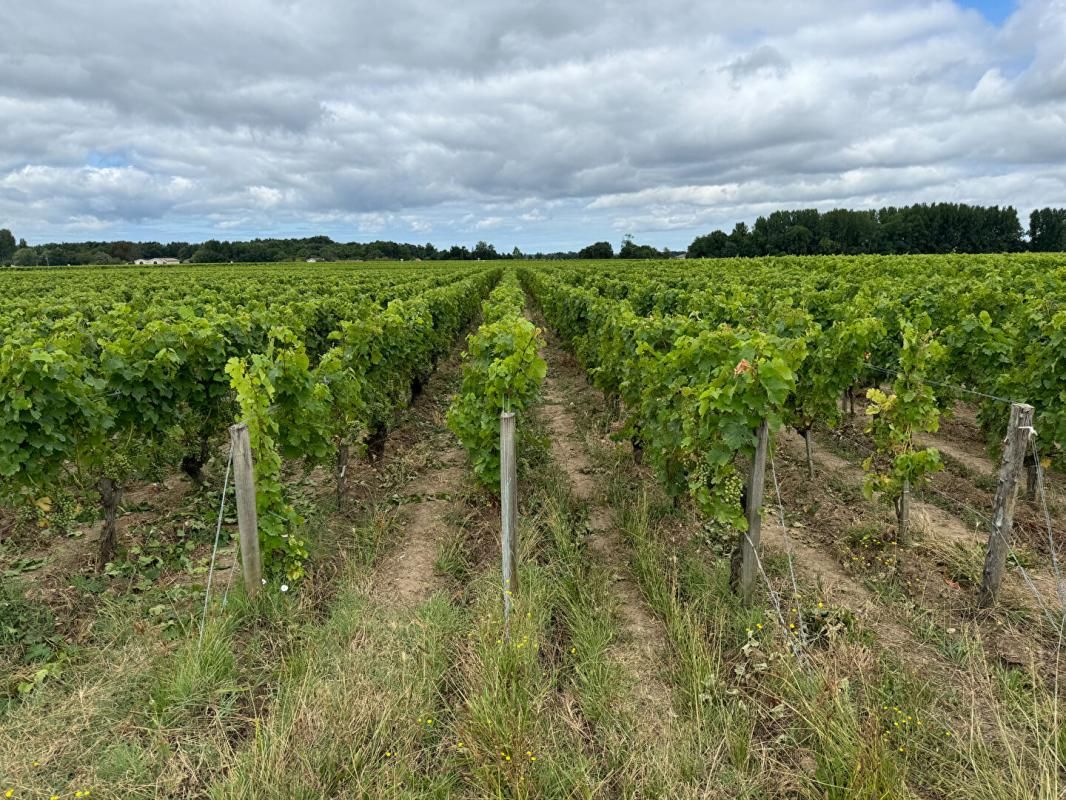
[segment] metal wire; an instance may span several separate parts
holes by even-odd
[[[1053,571],[1060,602],[1066,615],[1066,584],[1063,580],[1057,554],[1053,531],[1053,524],[1047,503],[1046,490],[1044,479],[1044,471],[1040,459],[1035,433],[1029,439],[1035,462],[1037,477],[1037,488],[1040,499],[1047,532]]]
[[[935,381],[923,377],[922,382],[931,385],[949,388],[969,394],[1010,404],[1020,402],[1011,399],[982,392],[955,384]],[[882,367],[871,364],[865,364],[864,366],[870,369],[884,373],[898,376],[902,374],[897,370]]]
[[[801,638],[803,642],[807,643],[808,639],[797,580],[794,569],[794,560],[792,544],[787,530],[780,487],[773,458],[773,451],[771,447],[769,457],[777,500],[779,519],[786,546],[786,553],[789,572],[794,594]]]
[[[763,567],[761,559],[758,554],[758,550],[747,531],[744,531],[744,537],[751,549],[756,563],[757,568],[765,583],[770,597],[775,609],[779,621],[787,637],[788,631],[786,620],[783,613],[778,592],[774,589]],[[790,644],[797,659],[802,659],[802,652],[795,639],[790,637]]]
[[[1016,568],[1053,628],[1059,625],[1055,620],[1052,612],[1028,571],[1024,568],[1018,555],[1009,541],[1006,542],[1008,553],[1013,559]],[[943,492],[928,483],[922,488],[930,490],[960,507],[969,511],[991,527],[992,531],[996,530],[992,523],[992,518],[969,505]],[[1052,539],[1052,557],[1056,579],[1056,586],[1066,614],[1066,587],[1061,578]],[[1043,503],[1046,523],[1049,530],[1049,541],[1052,537],[1050,514],[1047,507],[1042,479],[1043,471],[1037,458],[1038,472],[1038,485]],[[873,455],[876,451],[862,443],[849,440],[849,443]],[[1030,437],[1030,441],[1035,440],[1035,429]]]
[[[205,595],[204,605],[199,630],[198,651],[202,645],[213,577],[214,568],[216,559],[228,488],[228,480],[230,475],[233,459],[233,448],[231,443],[224,480],[224,484],[221,497],[211,558]]]

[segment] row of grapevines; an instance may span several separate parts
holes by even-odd
[[[355,413],[373,427],[398,405],[399,385],[356,394],[347,371],[381,373],[374,386],[385,387],[414,373],[424,373],[474,312],[496,276],[491,270],[446,270],[404,273],[405,280],[382,279],[382,288],[364,292],[374,279],[356,280],[360,290],[352,294],[339,282],[334,296],[306,299],[284,271],[275,278],[276,302],[244,300],[242,282],[230,282],[227,296],[221,289],[190,290],[177,301],[179,287],[142,296],[100,282],[75,295],[78,304],[62,313],[61,304],[36,299],[47,312],[35,318],[30,301],[9,304],[1,311],[16,322],[0,338],[0,492],[6,505],[26,502],[58,489],[95,487],[100,493],[106,519],[98,558],[106,563],[115,547],[115,517],[123,485],[142,461],[167,439],[188,442],[185,464],[195,476],[211,445],[237,413],[263,408],[273,419],[283,454],[323,459],[331,451],[319,421],[304,423],[305,417],[325,419],[330,402],[344,410],[346,421],[329,415],[329,424],[356,423]],[[382,339],[369,352],[370,367],[359,366],[358,328],[364,323]],[[414,339],[406,332],[412,317],[428,320]],[[405,297],[383,306],[364,296]],[[272,434],[271,424],[249,420],[250,427]],[[249,365],[243,378],[233,360]],[[273,396],[265,406],[256,391]],[[351,301],[339,306],[337,297]]]
[[[544,269],[525,269],[521,275],[553,327],[571,343],[599,388],[621,400],[626,413],[625,433],[636,439],[669,493],[677,496],[687,491],[710,519],[745,530],[747,523],[740,503],[743,483],[738,473],[739,459],[753,455],[757,430],[765,419],[773,430],[783,425],[787,402],[796,385],[797,373],[808,353],[804,339],[712,323],[690,316],[639,316],[626,301],[606,298],[588,288],[572,287]]]
[[[280,473],[281,457],[300,458],[316,464],[332,457],[337,463],[338,497],[343,497],[343,481],[351,448],[363,446],[369,436],[382,434],[400,408],[409,403],[413,385],[424,380],[458,333],[475,314],[479,301],[499,274],[498,270],[482,273],[448,287],[436,289],[407,300],[394,300],[384,310],[370,304],[329,337],[335,344],[313,367],[301,342],[283,327],[273,330],[271,347],[264,353],[230,361],[227,370],[241,406],[241,417],[248,425],[256,466],[257,509],[267,574],[283,574],[291,581],[302,577],[307,545],[297,533],[302,521],[286,499]]]
[[[498,490],[500,479],[500,416],[502,412],[520,412],[536,402],[546,371],[546,363],[538,352],[543,342],[541,331],[523,316],[524,293],[513,272],[509,271],[482,306],[484,323],[468,338],[467,349],[463,356],[462,384],[448,411],[448,424],[467,450],[476,477],[484,485]]]
[[[648,275],[628,274],[624,279],[588,268],[550,273],[532,268],[522,274],[553,325],[571,344],[599,387],[622,403],[626,413],[625,433],[631,437],[638,452],[644,452],[670,492],[677,495],[687,490],[709,518],[741,528],[745,527],[737,465],[753,453],[757,427],[766,419],[772,431],[787,423],[808,438],[814,423],[834,424],[840,417],[839,397],[863,376],[871,348],[885,337],[885,323],[856,309],[823,326],[807,311],[784,299],[763,312],[741,298],[716,297],[712,307],[691,297],[689,306],[668,287],[659,294],[654,267]],[[905,488],[915,486],[940,463],[936,451],[915,448],[914,433],[935,428],[939,413],[926,379],[944,351],[932,338],[928,318],[913,324],[903,318],[903,374],[891,396],[880,393],[871,412],[871,428],[881,454],[867,464],[872,474],[867,486],[897,504]],[[645,306],[643,315],[621,296],[665,296],[688,313],[671,315]]]
[[[902,370],[903,329],[926,317],[946,352],[926,377],[938,385],[938,405],[947,411],[957,398],[975,399],[971,391],[1035,404],[1040,435],[1061,458],[1066,437],[1066,373],[1059,360],[1066,309],[1066,258],[1061,254],[817,257],[779,257],[612,265],[611,276],[587,267],[570,270],[565,279],[574,286],[592,286],[606,297],[628,300],[637,314],[697,314],[717,321],[766,329],[772,325],[778,309],[787,305],[806,312],[826,332],[843,323],[875,320],[881,331],[866,338],[867,367],[858,374],[857,385],[877,388]],[[999,441],[1008,415],[1004,401],[978,395],[979,418],[991,441]],[[830,424],[835,412],[829,411],[824,420]]]

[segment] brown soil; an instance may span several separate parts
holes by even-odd
[[[1028,665],[1035,660],[1050,669],[1054,660],[1049,643],[1029,634],[1022,636],[1004,609],[1023,609],[1032,614],[1042,613],[1041,606],[1016,570],[1009,571],[1005,577],[999,610],[978,613],[975,604],[976,585],[955,579],[958,562],[970,564],[978,580],[986,533],[973,528],[939,507],[916,500],[911,508],[915,532],[921,535],[921,540],[899,554],[898,581],[912,601],[938,618],[944,628],[978,625],[989,650],[1005,663]],[[856,507],[820,508],[818,515],[824,526],[818,533],[825,546],[848,552],[843,538],[856,521],[874,529],[892,529],[895,516],[885,509],[861,501]],[[814,460],[821,471],[831,471],[853,487],[861,484],[863,470],[815,441]],[[1048,570],[1034,569],[1031,574],[1046,603],[1056,606],[1057,585]],[[780,438],[787,455],[795,464],[792,471],[798,471],[804,458],[802,440],[786,432]],[[858,549],[858,567],[878,567],[867,559],[871,555]],[[837,504],[828,493],[821,493],[819,502],[828,506]],[[798,482],[786,493],[794,496],[804,492]],[[854,520],[842,526],[830,517],[840,517]],[[884,615],[876,612],[877,630],[881,630]],[[798,561],[802,564],[809,554],[804,554]]]
[[[28,573],[27,596],[47,601],[59,600],[69,585],[72,576],[96,572],[97,547],[103,526],[102,518],[91,523],[78,525],[73,528],[71,537],[51,532],[12,554],[12,558],[44,559],[45,563],[38,569]],[[137,543],[135,530],[146,525],[176,525],[175,513],[195,488],[190,480],[183,474],[175,474],[160,482],[136,483],[123,492],[116,524],[119,547],[126,548]],[[89,503],[96,500],[95,492],[88,492]],[[0,571],[6,566],[5,560],[0,558]],[[145,510],[124,511],[133,508]]]
[[[915,438],[924,447],[934,447],[953,460],[958,462],[975,475],[992,477],[996,474],[997,466],[987,455],[977,453],[965,444],[948,438],[942,432],[937,434],[924,434]]]
[[[985,437],[978,424],[975,407],[960,402],[956,404],[951,416],[942,416],[938,433],[918,435],[917,441],[924,446],[937,448],[944,457],[947,469],[933,476],[932,485],[963,505],[967,505],[988,517],[993,504],[994,483],[999,469],[999,461],[990,453]],[[1046,521],[1039,500],[1026,500],[1022,487],[1015,513],[1015,539],[1046,556],[1050,556]],[[1057,471],[1048,468],[1045,472],[1045,490],[1057,546],[1066,552],[1066,541],[1061,533],[1066,527],[1066,479]],[[862,416],[846,418],[840,434],[864,447],[869,445],[863,433]],[[865,405],[866,399],[858,398],[856,402],[860,411]]]
[[[566,471],[574,495],[587,509],[590,534],[588,547],[595,560],[608,570],[611,580],[611,589],[622,622],[624,638],[612,649],[617,660],[634,679],[633,687],[639,718],[656,730],[662,730],[661,718],[672,708],[670,688],[659,677],[662,655],[669,648],[661,622],[647,606],[626,562],[627,548],[617,527],[613,513],[607,504],[604,488],[596,476],[587,454],[586,444],[577,423],[575,401],[602,402],[579,374],[571,358],[553,345],[548,345],[544,354],[550,365],[545,387],[542,414],[550,431],[553,460]]]
[[[798,536],[796,530],[785,530],[776,519],[766,518],[762,528],[762,545],[785,554],[791,553],[795,571],[817,587],[819,594],[828,604],[847,608],[867,626],[877,631],[880,642],[896,654],[909,666],[919,668],[923,673],[928,670],[931,654],[926,653],[910,631],[888,617],[886,611],[873,594],[845,571],[838,561],[823,549],[808,543]]]
[[[458,368],[458,354],[454,354],[430,379],[424,390],[406,414],[402,425],[388,437],[382,461],[376,466],[379,473],[392,473],[407,477],[394,491],[399,497],[409,499],[400,509],[402,521],[399,546],[385,557],[373,576],[373,591],[382,602],[403,606],[417,605],[445,586],[435,567],[441,545],[451,530],[447,517],[456,508],[451,496],[463,488],[466,474],[464,453],[445,424],[442,408],[447,402],[447,382]]]

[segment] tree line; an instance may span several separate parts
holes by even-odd
[[[248,263],[301,261],[311,259],[324,261],[424,260],[476,260],[531,259],[545,260],[614,258],[615,252],[612,244],[604,240],[577,251],[523,253],[517,246],[510,252],[498,252],[493,244],[480,240],[472,249],[462,244],[440,249],[431,243],[414,244],[385,241],[340,243],[327,236],[300,238],[277,238],[234,241],[207,240],[201,243],[171,242],[92,241],[28,246],[24,239],[17,242],[10,230],[0,228],[0,264],[19,266],[44,266],[130,263],[138,259],[172,258],[189,263]],[[626,236],[617,252],[620,258],[663,258],[681,254],[635,243],[632,236]]]
[[[379,260],[491,260],[523,256],[517,248],[510,254],[500,254],[492,244],[482,241],[473,248],[458,245],[445,249],[439,249],[430,243],[424,245],[384,241],[340,243],[327,236],[257,239],[249,241],[224,241],[213,239],[199,243],[169,242],[96,241],[43,244],[29,247],[23,239],[16,244],[10,231],[3,228],[0,232],[0,263],[18,266],[77,265],[90,264],[124,264],[140,259],[171,258],[190,263],[225,263],[286,262],[314,259],[325,261]]]
[[[1023,231],[1015,208],[938,203],[865,211],[837,209],[822,213],[815,209],[781,210],[758,218],[752,227],[739,221],[728,235],[720,229],[696,238],[687,249],[687,257],[741,257],[793,254],[903,254],[969,252],[1066,251],[1066,209],[1044,208],[1031,213],[1028,231]],[[160,242],[98,241],[28,245],[24,238],[17,241],[9,229],[0,229],[0,265],[37,266],[129,263],[139,259],[172,258],[191,263],[227,263],[286,262],[314,259],[323,261],[536,259],[541,260],[597,259],[655,259],[675,257],[683,253],[637,243],[628,234],[616,252],[611,242],[601,240],[576,251],[523,253],[517,246],[510,253],[497,251],[494,245],[480,240],[472,249],[460,244],[440,249],[431,243],[414,244],[385,241],[339,243],[327,236],[256,239],[249,241]]]
[[[1031,212],[1028,232],[1023,230],[1016,210],[1012,207],[988,207],[949,203],[934,203],[860,211],[837,209],[822,213],[815,209],[781,210],[759,217],[751,228],[739,221],[728,235],[720,229],[698,237],[688,247],[687,257],[740,257],[773,255],[858,254],[982,253],[1032,251],[1066,251],[1066,209],[1046,208]]]

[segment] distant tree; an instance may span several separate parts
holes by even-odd
[[[126,262],[130,262],[142,257],[141,248],[138,244],[126,241],[117,241],[109,244],[106,249],[106,252],[110,260],[106,262],[96,262],[99,263],[114,263],[114,261]]]
[[[1066,209],[1043,208],[1032,212],[1030,216],[1029,233],[1029,248],[1034,251],[1041,252],[1057,252],[1066,251]]]
[[[736,252],[736,255],[742,257],[750,257],[756,255],[755,248],[751,233],[746,223],[742,222],[738,222],[734,227],[733,231],[729,234],[729,238]]]
[[[11,263],[15,266],[35,266],[39,261],[39,256],[35,249],[27,247],[21,247],[14,252]]]
[[[653,259],[662,257],[662,253],[655,248],[649,245],[639,245],[635,243],[631,234],[627,234],[624,238],[619,251],[619,258],[628,259]]]
[[[494,245],[488,243],[484,241],[479,241],[475,247],[471,254],[474,259],[487,260],[494,260],[500,258],[500,256],[495,249]]]
[[[522,259],[525,257],[521,251],[518,246],[515,246],[511,254],[512,259]]]
[[[715,230],[709,234],[698,237],[691,243],[686,252],[688,258],[717,258],[733,256],[737,254],[736,246],[722,230]]]
[[[0,230],[0,264],[9,264],[16,250],[16,241],[11,231],[5,228]]]
[[[610,259],[614,257],[613,247],[610,242],[602,241],[590,245],[582,249],[578,253],[578,257],[582,259]]]
[[[205,245],[196,250],[192,255],[190,259],[191,263],[224,263],[229,260],[225,255],[218,250],[212,249]]]
[[[26,238],[19,238],[18,248],[23,249],[28,247],[27,243],[25,239]]]

